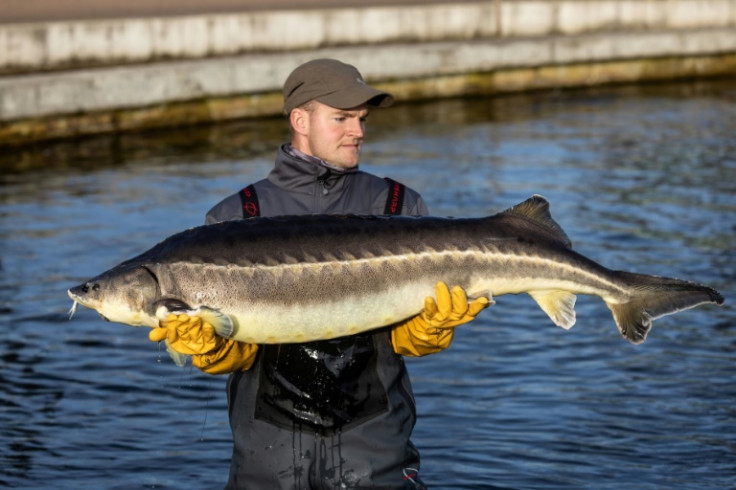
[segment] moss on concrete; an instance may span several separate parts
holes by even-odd
[[[634,83],[676,79],[726,76],[736,74],[736,53],[716,56],[642,59],[594,63],[547,66],[497,71],[390,81],[375,84],[393,93],[398,101],[404,101],[473,95],[489,95],[505,93],[622,83]],[[49,140],[124,131],[139,131],[156,128],[171,127],[276,115],[281,113],[282,102],[280,91],[219,98],[210,98],[144,107],[93,113],[72,114],[0,123],[0,146],[14,146]]]

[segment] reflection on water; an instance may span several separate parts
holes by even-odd
[[[571,237],[576,249],[610,267],[698,280],[718,288],[726,298],[727,306],[702,308],[658,320],[646,344],[634,347],[621,339],[603,302],[587,297],[578,298],[578,323],[570,332],[555,328],[529,297],[503,297],[478,320],[459,329],[452,348],[438,355],[409,361],[420,415],[413,439],[423,454],[423,477],[435,488],[718,488],[732,486],[736,469],[734,315],[736,192],[736,90],[724,83],[711,82],[446,101],[402,106],[371,113],[364,159],[366,169],[393,177],[422,191],[434,215],[475,216],[495,212],[540,192],[551,200],[553,214]],[[201,224],[205,212],[222,197],[269,171],[276,146],[286,137],[285,120],[271,119],[136,135],[111,136],[7,151],[0,155],[2,232],[0,240],[0,387],[0,486],[31,488],[221,488],[226,478],[231,448],[223,379],[176,368],[142,330],[106,323],[87,309],[68,322],[66,289],[186,227]]]

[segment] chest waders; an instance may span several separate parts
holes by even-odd
[[[227,384],[228,416],[233,438],[233,451],[226,490],[283,490],[379,488],[383,489],[424,488],[419,477],[420,457],[410,439],[416,419],[416,405],[403,357],[396,353],[391,342],[391,328],[387,327],[355,336],[305,344],[259,345],[256,361],[249,370],[232,372]],[[260,216],[311,214],[316,212],[421,216],[429,214],[426,205],[416,190],[356,169],[326,174],[323,164],[295,155],[286,143],[277,152],[274,167],[268,176],[218,202],[206,215],[206,224]]]
[[[350,337],[296,344],[263,345],[259,347],[260,376],[254,417],[285,429],[331,435],[338,431],[352,427],[388,409],[388,401],[386,391],[378,377],[376,335],[370,332]],[[389,189],[384,209],[385,215],[399,215],[402,209],[406,186],[391,179],[386,178]],[[251,184],[239,192],[244,219],[262,215],[255,187]]]

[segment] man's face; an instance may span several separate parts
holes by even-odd
[[[313,100],[308,110],[304,114],[306,125],[303,133],[306,141],[306,148],[298,148],[307,153],[319,158],[335,166],[346,169],[353,168],[358,165],[360,149],[365,135],[365,122],[368,115],[368,111],[365,105],[346,110],[334,108]]]

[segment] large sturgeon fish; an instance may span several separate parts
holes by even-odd
[[[250,343],[293,343],[341,337],[389,325],[420,313],[426,296],[433,295],[437,281],[463,286],[470,297],[528,293],[558,326],[568,329],[576,322],[574,307],[577,293],[600,296],[610,309],[621,334],[632,343],[643,343],[654,319],[705,303],[723,304],[723,297],[711,287],[681,280],[610,270],[572,250],[568,237],[550,215],[548,200],[536,195],[517,206],[493,216],[469,219],[315,215],[250,219],[197,227],[171,236],[149,250],[68,291],[75,303],[97,310],[106,320],[137,326],[155,327],[170,312],[190,312],[211,321],[220,336]]]

